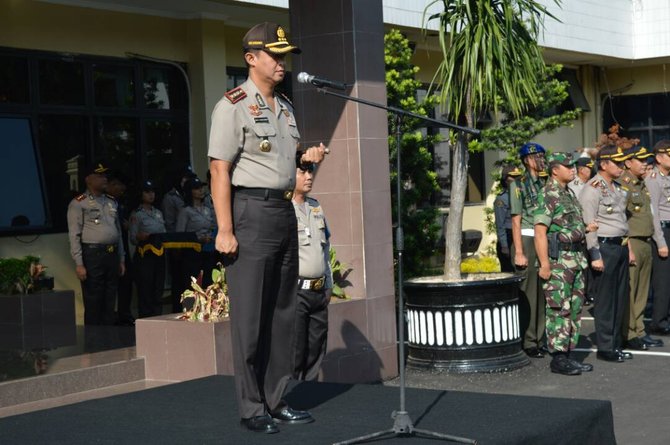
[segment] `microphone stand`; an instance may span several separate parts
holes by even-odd
[[[348,445],[370,441],[374,439],[382,440],[400,436],[405,437],[419,437],[470,444],[477,444],[477,440],[415,428],[411,418],[405,407],[405,344],[403,276],[403,265],[404,237],[402,221],[401,152],[401,124],[404,117],[416,118],[442,128],[449,128],[479,136],[480,130],[461,126],[451,123],[422,116],[402,109],[373,102],[337,93],[321,88],[317,88],[318,92],[392,112],[395,117],[395,135],[397,147],[396,155],[397,171],[397,204],[396,215],[397,219],[396,238],[396,248],[398,260],[397,275],[399,304],[397,319],[399,335],[398,344],[400,388],[400,405],[399,410],[393,411],[391,417],[395,420],[392,428],[334,443],[333,445]]]

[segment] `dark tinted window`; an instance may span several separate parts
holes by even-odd
[[[186,109],[187,105],[187,99],[183,85],[183,80],[179,79],[180,74],[176,68],[170,67],[151,67],[144,69],[143,76],[144,102],[147,108],[164,110],[171,109]]]
[[[26,118],[0,118],[0,133],[2,137],[2,148],[0,152],[0,165],[4,165],[3,172],[0,176],[0,192],[2,204],[0,208],[0,229],[10,227],[21,228],[33,226],[43,226],[46,222],[46,214],[37,159],[30,126],[30,120]]]
[[[28,64],[28,60],[22,57],[8,56],[4,56],[0,55],[0,103],[4,103],[25,104],[29,102],[29,87]]]
[[[128,108],[135,106],[135,89],[134,70],[132,67],[108,65],[93,65],[93,72],[94,102],[96,106],[109,107],[119,107]]]
[[[38,69],[39,75],[40,104],[49,105],[85,105],[85,98],[84,68],[81,62],[65,60],[40,60]]]

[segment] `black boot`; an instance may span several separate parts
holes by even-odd
[[[582,372],[578,364],[570,360],[565,353],[555,353],[550,364],[550,368],[552,372],[557,373],[564,375],[580,375]]]

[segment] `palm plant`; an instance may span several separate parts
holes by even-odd
[[[448,120],[464,122],[469,127],[477,126],[477,117],[488,111],[497,112],[499,103],[505,103],[510,113],[517,116],[541,101],[540,81],[545,71],[545,66],[537,39],[542,26],[543,16],[555,17],[549,13],[544,5],[532,0],[432,0],[426,8],[426,12],[432,9],[435,4],[442,3],[442,12],[429,16],[428,21],[439,20],[439,40],[443,58],[434,77],[431,89],[440,89],[441,104]],[[469,153],[469,146],[479,145],[466,133],[458,133],[453,148],[450,206],[445,238],[444,280],[460,280],[462,218],[465,202]],[[560,5],[560,0],[554,0],[555,4]]]

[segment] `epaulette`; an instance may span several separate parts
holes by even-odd
[[[315,199],[311,197],[306,197],[306,199],[310,204],[313,207],[317,207],[320,205],[318,201]]]
[[[600,186],[600,182],[596,179],[595,179],[589,183],[589,184],[595,188],[598,188]]]
[[[625,176],[623,180],[624,182],[629,183],[630,183],[631,179],[629,176]]]
[[[225,93],[224,96],[233,104],[237,103],[243,99],[247,96],[246,92],[240,87],[236,87],[236,88],[230,90]]]
[[[293,103],[292,102],[284,93],[277,91],[275,92],[290,105],[293,107]]]
[[[80,202],[81,201],[85,199],[86,198],[86,194],[81,194],[79,195],[74,198],[75,200]]]
[[[658,174],[654,171],[652,171],[649,175],[650,178],[655,178],[657,175]]]

